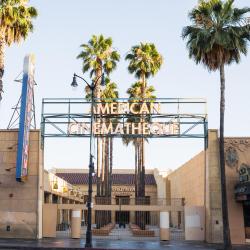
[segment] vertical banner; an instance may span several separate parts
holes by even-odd
[[[19,126],[18,139],[17,156],[16,167],[16,180],[20,182],[25,180],[28,174],[28,161],[29,139],[30,129],[32,116],[33,96],[34,80],[34,76],[35,66],[34,68],[35,59],[34,55],[27,55],[24,60],[23,76],[22,85],[21,103],[20,114]]]

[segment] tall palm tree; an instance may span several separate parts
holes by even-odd
[[[139,89],[137,88],[141,94],[140,98],[143,103],[146,94],[147,84],[147,79],[150,77],[155,75],[160,69],[163,62],[163,59],[161,55],[157,50],[153,43],[140,43],[139,45],[133,46],[128,54],[127,54],[125,59],[129,61],[128,69],[130,73],[135,75],[135,77],[139,79],[140,87]],[[145,165],[144,142],[144,138],[141,138],[141,148],[140,146],[141,164],[142,167],[141,172],[142,180],[145,180]],[[140,191],[139,192],[139,196],[145,196],[145,185],[143,185],[138,187]]]
[[[81,46],[83,50],[80,53],[77,58],[82,59],[83,63],[83,67],[82,69],[83,73],[89,72],[91,78],[94,77],[99,80],[96,87],[95,92],[95,98],[100,101],[101,96],[101,91],[100,86],[101,80],[101,76],[103,72],[109,75],[115,68],[116,70],[117,63],[120,59],[119,53],[112,47],[113,43],[112,38],[106,38],[102,35],[97,36],[93,35],[91,39],[89,40],[87,44],[82,44]],[[101,154],[101,145],[99,137],[97,140],[97,196],[101,195],[100,194],[100,176]]]
[[[144,196],[145,194],[145,174],[143,149],[142,149],[145,138],[142,144],[142,142],[140,138],[127,139],[125,138],[124,137],[123,142],[126,146],[127,145],[132,142],[135,148],[135,183],[136,197]],[[150,100],[152,101],[156,99],[155,92],[155,88],[152,86],[146,86],[144,93],[141,91],[143,83],[141,82],[136,82],[126,91],[129,96],[130,101],[135,102],[137,102],[143,99]],[[128,118],[128,122],[141,122],[141,119],[136,117],[130,117],[132,118]],[[147,121],[147,122],[151,119],[150,115],[143,117],[143,121]]]
[[[223,227],[224,249],[231,249],[231,244],[229,224],[228,220],[227,199],[225,169],[224,142],[224,124],[225,102],[225,65],[229,65],[234,62],[239,63],[242,54],[247,55],[247,43],[250,39],[250,28],[243,16],[250,11],[250,8],[237,8],[233,6],[234,0],[228,0],[224,1],[220,0],[208,0],[210,1],[201,0],[198,5],[191,11],[189,15],[192,25],[184,27],[182,35],[184,39],[187,38],[187,48],[189,52],[189,57],[193,59],[198,64],[203,64],[210,71],[220,71],[220,139],[219,144],[220,160],[221,180]]]
[[[113,160],[113,138],[111,137],[108,137],[104,138],[105,142],[104,146],[105,148],[105,155],[101,156],[104,158],[104,162],[103,171],[105,170],[105,174],[104,175],[105,177],[103,186],[105,187],[104,191],[104,195],[107,197],[111,197],[112,180]],[[119,96],[119,95],[116,83],[112,82],[109,78],[106,78],[105,83],[106,81],[106,86],[103,92],[102,93],[101,98],[102,102],[112,102],[116,101]],[[109,123],[109,122],[116,123],[116,119],[112,119],[106,118],[104,122]]]
[[[127,147],[131,143],[133,144],[135,151],[135,200],[136,204],[144,204],[145,200],[145,168],[143,164],[143,156],[144,152],[143,147],[144,142],[148,140],[143,138],[143,144],[141,138],[133,138],[123,137],[123,142]],[[143,83],[141,82],[136,82],[126,91],[129,96],[129,102],[137,102],[141,103],[143,97],[147,104],[149,104],[157,98],[154,94],[155,90],[153,86],[146,86],[144,93],[144,95],[141,90]],[[147,213],[141,212],[135,212],[135,219],[136,223],[140,228],[144,230],[146,225],[146,219]],[[150,122],[152,116],[148,115],[144,115],[143,120],[139,117],[129,117],[127,120],[128,123]],[[134,108],[140,110],[140,104],[137,106]]]
[[[113,137],[106,137],[102,139],[102,160],[101,169],[100,192],[99,196],[105,196],[105,198],[99,201],[103,202],[100,204],[111,204],[112,181],[113,161]],[[108,78],[105,78],[105,84],[106,84],[105,88],[101,94],[101,102],[113,102],[120,96],[117,89],[117,85]],[[102,226],[111,222],[111,212],[103,211],[96,211],[96,219],[97,227],[99,228]],[[109,122],[115,123],[114,119],[107,118],[103,118],[102,121],[104,123],[111,123]]]
[[[37,11],[34,7],[28,6],[28,0],[2,0],[0,3],[0,101],[2,100],[3,86],[3,79],[5,64],[5,47],[10,46],[14,43],[18,43],[26,39],[29,33],[33,31],[33,26],[32,22],[35,17],[37,17]]]

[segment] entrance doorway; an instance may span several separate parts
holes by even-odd
[[[245,235],[246,239],[250,239],[250,204],[249,202],[245,202],[243,205],[244,220],[245,230]]]
[[[130,212],[128,211],[116,211],[115,218],[116,225],[117,224],[121,225],[128,224],[130,223]]]
[[[124,226],[125,228],[125,225],[130,223],[130,212],[128,211],[121,211],[121,206],[124,205],[129,205],[130,203],[130,196],[117,196],[115,197],[116,203],[116,205],[119,205],[119,211],[116,211],[115,216],[115,220],[116,224],[119,224],[119,226]]]

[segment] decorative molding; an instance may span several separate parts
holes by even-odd
[[[226,149],[225,154],[225,158],[226,164],[231,168],[237,167],[235,168],[237,168],[239,160],[239,157],[236,149],[235,148],[235,147],[230,146]]]
[[[250,149],[250,139],[225,139],[225,149],[226,149],[231,146],[232,147],[236,148],[237,149],[242,152],[246,151],[249,147]]]
[[[239,169],[239,158],[238,153],[241,152],[243,153],[247,151],[250,147],[250,140],[249,138],[245,139],[241,138],[227,138],[229,139],[225,139],[224,143],[225,147],[225,156],[226,164],[231,168],[232,168],[236,167],[236,171],[240,170]]]

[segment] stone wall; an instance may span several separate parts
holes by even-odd
[[[173,206],[173,204],[181,202],[180,199],[184,199],[183,205],[192,206],[204,206],[204,172],[205,168],[204,166],[205,156],[203,151],[197,155],[179,168],[168,175],[166,179],[166,188],[167,200],[171,200]],[[171,226],[179,228],[184,228],[184,215],[182,211],[177,211],[176,212],[174,208],[171,212],[170,222]]]
[[[28,171],[29,173],[27,181],[23,183],[17,182],[15,177],[16,171],[17,140],[18,136],[18,130],[0,130],[0,238],[28,238],[33,239],[42,237],[42,230],[41,226],[42,216],[43,190],[43,153],[40,147],[40,138],[38,130],[31,131],[30,136],[29,158],[28,163]]]

